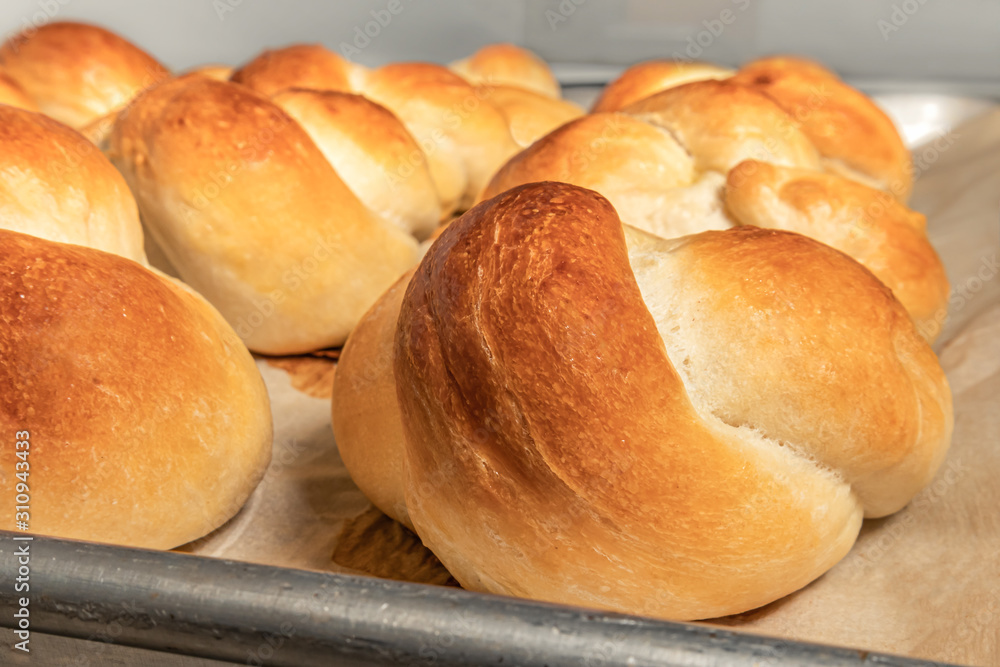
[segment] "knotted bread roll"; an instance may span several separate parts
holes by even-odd
[[[0,66],[27,94],[42,112],[98,141],[105,137],[115,117],[140,91],[170,76],[168,70],[149,54],[116,34],[100,27],[77,22],[59,21],[23,30],[6,41],[0,48]]]
[[[584,110],[574,103],[567,100],[548,97],[534,91],[514,86],[487,84],[476,86],[476,91],[479,96],[499,109],[507,121],[511,135],[519,147],[524,148],[564,124],[584,114]]]
[[[593,113],[621,111],[633,103],[667,89],[695,81],[730,78],[735,70],[719,67],[708,63],[659,60],[640,62],[628,68],[620,76],[606,85],[590,109]]]
[[[453,62],[448,67],[474,85],[498,85],[528,90],[553,99],[558,99],[562,96],[559,83],[546,63],[531,51],[508,43],[500,43],[484,46],[469,57]]]
[[[17,484],[26,483],[30,489],[30,533],[159,549],[173,548],[213,531],[238,511],[262,477],[270,459],[271,417],[266,389],[250,355],[234,332],[207,302],[184,286],[126,259],[89,248],[53,242],[0,229],[0,428],[11,440],[0,452],[0,492],[13,500]],[[14,510],[4,514],[2,529],[15,530]]]
[[[111,137],[111,157],[132,188],[148,228],[184,280],[216,306],[252,350],[268,354],[296,354],[343,343],[352,327],[383,291],[418,260],[418,244],[411,232],[429,231],[427,218],[400,215],[390,221],[375,213],[350,190],[303,127],[277,105],[246,87],[194,74],[171,80],[147,91],[134,102],[129,113],[119,120]],[[363,173],[374,168],[393,150],[382,143],[386,135],[363,125],[352,150],[364,143],[369,162],[347,162],[346,173],[354,166]],[[287,99],[283,102],[316,124],[311,130],[320,142],[345,142],[333,121],[321,127],[323,100],[315,101],[319,109]],[[384,118],[374,113],[366,120],[371,125]],[[400,213],[400,208],[389,201],[385,210]],[[402,197],[402,187],[390,195]]]
[[[121,175],[93,143],[77,132],[46,116],[0,104],[0,228],[22,232],[54,241],[86,246],[113,253],[146,265],[142,229],[135,200]]]
[[[442,220],[470,206],[499,166],[519,149],[553,128],[583,112],[574,105],[558,99],[558,86],[545,64],[528,51],[507,45],[489,46],[464,64],[456,63],[452,68],[426,63],[395,63],[372,70],[349,61],[319,45],[294,45],[280,49],[268,50],[233,73],[232,80],[269,96],[291,89],[302,89],[357,93],[387,108],[401,120],[426,156],[440,201]]]
[[[596,112],[621,111],[664,90],[694,81],[724,79],[761,92],[788,114],[819,152],[824,169],[890,193],[902,202],[907,200],[912,188],[912,167],[909,153],[889,117],[864,94],[841,81],[836,74],[815,62],[795,57],[770,57],[752,61],[735,72],[703,63],[679,63],[667,61],[651,61],[633,66],[608,85],[592,108]]]
[[[512,158],[495,176],[480,198],[488,198],[521,184],[543,180],[557,180],[595,189],[610,199],[626,222],[666,238],[745,224],[792,229],[820,239],[858,259],[891,288],[919,325],[927,324],[946,306],[949,286],[942,263],[924,233],[923,217],[903,207],[890,193],[845,176],[853,167],[828,168],[836,161],[831,150],[821,151],[812,140],[818,125],[837,132],[837,123],[822,121],[827,116],[837,116],[837,110],[817,111],[840,99],[839,84],[823,78],[828,97],[817,103],[812,133],[797,118],[813,118],[808,111],[792,116],[759,85],[743,85],[739,75],[730,79],[697,81],[669,88],[631,104],[622,112],[598,112],[565,124]],[[761,201],[758,206],[747,206],[750,188]],[[850,95],[844,105],[855,105],[857,99]],[[845,139],[862,141],[857,132]],[[784,208],[764,202],[785,202]],[[939,328],[926,326],[922,329],[932,333]],[[886,131],[897,137],[890,123]],[[894,178],[889,167],[885,178]]]
[[[676,619],[719,617],[761,606],[808,584],[841,559],[853,544],[863,518],[897,512],[932,477],[946,453],[952,428],[951,393],[936,358],[892,293],[854,260],[803,235],[748,227],[665,240],[622,225],[608,201],[594,192],[566,184],[540,183],[518,187],[472,209],[449,227],[427,253],[405,291],[399,283],[371,310],[344,349],[332,409],[338,445],[353,477],[378,505],[409,523],[463,586],[473,589]],[[365,454],[381,447],[382,460]]]

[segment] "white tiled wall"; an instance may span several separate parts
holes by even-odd
[[[32,22],[62,18],[86,19],[110,27],[140,44],[175,69],[208,62],[241,63],[265,47],[303,41],[322,42],[335,49],[348,51],[354,60],[373,65],[396,60],[448,61],[465,55],[486,42],[505,40],[528,45],[553,62],[593,63],[619,66],[647,58],[696,58],[734,64],[765,53],[790,52],[817,57],[852,79],[937,81],[1000,98],[1000,0],[845,0],[837,3],[814,0],[369,0],[175,0],[168,2],[124,0],[4,0],[0,5],[0,29],[5,35]]]

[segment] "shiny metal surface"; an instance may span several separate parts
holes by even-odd
[[[665,622],[472,593],[455,589],[256,565],[184,555],[38,537],[31,544],[31,632],[82,638],[79,665],[91,664],[87,652],[105,642],[251,665],[454,665],[509,664],[530,666],[625,665],[755,665],[775,667],[794,665],[880,665],[915,666],[929,663],[868,652],[785,641],[732,632],[701,625]],[[0,580],[9,584],[17,573],[13,534],[0,532]],[[12,627],[15,594],[11,585],[0,588],[0,626]]]

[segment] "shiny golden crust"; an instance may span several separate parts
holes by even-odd
[[[425,63],[399,63],[372,70],[351,63],[318,45],[298,45],[264,53],[233,74],[232,79],[268,96],[293,88],[357,93],[385,107],[400,119],[424,153],[441,203],[442,216],[446,217],[469,206],[498,167],[518,149],[500,111],[485,101],[482,94],[460,76],[443,66]]]
[[[777,164],[819,169],[819,157],[816,150],[795,121],[766,96],[750,89],[724,81],[705,80],[686,84],[663,91],[629,106],[624,111],[669,130],[695,159],[697,170],[726,172],[744,159],[758,159]]]
[[[449,67],[473,85],[495,86],[499,85],[514,87],[531,91],[550,98],[559,99],[561,95],[559,84],[545,61],[529,50],[507,43],[499,43],[485,46],[467,58],[451,63]]]
[[[656,60],[639,63],[629,67],[616,79],[606,86],[592,107],[591,112],[608,112],[619,111],[636,102],[666,89],[691,82],[709,79],[723,79],[732,76],[734,71],[705,63]]]
[[[385,108],[359,95],[326,91],[294,89],[276,94],[271,100],[281,107],[305,129],[347,186],[366,206],[403,230],[421,239],[426,238],[436,227],[442,216],[439,199],[424,154],[400,120]]]
[[[595,113],[562,126],[516,155],[498,171],[481,197],[485,199],[517,185],[545,180],[557,180],[597,190],[612,201],[624,222],[667,238],[713,229],[726,229],[740,223],[791,229],[828,243],[857,259],[890,286],[930,340],[938,334],[940,314],[947,306],[948,286],[943,269],[920,224],[908,224],[921,216],[898,205],[882,204],[889,194],[858,182],[872,179],[854,173],[844,177],[822,171],[833,164],[818,151],[800,123],[765,92],[730,80],[697,81],[670,88],[634,103],[620,113]],[[792,168],[800,185],[792,189],[815,195],[794,212],[770,199],[755,201],[769,192],[764,175],[781,173]],[[742,164],[744,168],[771,164],[744,184],[731,170]],[[818,66],[800,62],[801,76],[824,77],[843,86]],[[861,229],[849,220],[857,215],[855,208],[872,209]],[[726,176],[731,187],[743,184],[743,190],[726,201]],[[822,193],[829,193],[832,201],[822,202]]]
[[[29,97],[15,80],[1,70],[0,72],[0,104],[7,105],[30,111],[38,111],[38,108],[34,101]]]
[[[270,354],[293,354],[344,343],[351,328],[383,291],[417,260],[417,244],[412,237],[374,215],[350,192],[305,131],[279,107],[245,87],[193,75],[168,81],[141,96],[115,127],[110,153],[132,188],[149,229],[181,276],[218,308],[252,350]]]
[[[951,431],[950,393],[936,359],[892,295],[856,262],[821,244],[788,232],[744,228],[667,241],[634,230],[624,233],[610,204],[595,193],[564,184],[544,183],[519,187],[476,207],[448,228],[421,263],[405,295],[399,318],[394,364],[406,443],[405,496],[409,515],[419,535],[463,585],[470,588],[678,619],[714,617],[753,608],[800,588],[837,562],[856,538],[863,510],[874,516],[898,509],[930,478],[945,452]]]
[[[122,256],[144,264],[143,235],[135,200],[121,176],[95,145],[73,130],[43,115],[0,104],[0,228],[21,232],[54,241],[87,246]]]
[[[520,147],[525,147],[568,122],[584,115],[584,111],[577,105],[569,101],[548,97],[532,91],[511,86],[499,85],[486,85],[476,87],[477,94],[498,108],[507,119],[511,135]]]
[[[401,418],[393,375],[393,355],[395,335],[400,307],[413,271],[410,271],[382,295],[356,326],[344,347],[338,363],[332,398],[332,422],[335,440],[342,460],[352,479],[361,491],[383,512],[412,530],[404,499],[404,443]]]
[[[926,236],[924,216],[905,207],[887,193],[832,175],[816,172],[778,167],[762,162],[748,161],[737,166],[728,176],[725,199],[728,210],[743,224],[769,227],[797,232],[819,240],[850,255],[870,270],[891,290],[912,316],[920,331],[932,342],[939,332],[935,315],[947,306],[949,286],[942,262]]]
[[[598,191],[609,199],[624,222],[661,235],[670,237],[714,228],[723,229],[732,225],[723,211],[719,190],[724,182],[723,176],[699,177],[693,159],[667,130],[632,116],[620,113],[593,113],[567,123],[512,158],[493,178],[480,199],[488,199],[519,185],[548,180],[568,183]]]
[[[250,355],[232,330],[203,299],[182,286],[120,257],[77,246],[59,244],[8,231],[0,231],[0,357],[13,362],[0,365],[0,428],[12,441],[0,454],[0,490],[9,498],[14,496],[15,431],[30,432],[31,529],[34,533],[151,548],[172,548],[202,536],[221,525],[238,511],[263,475],[270,459],[271,421],[267,392]],[[14,530],[13,512],[4,517],[2,529]]]
[[[351,75],[357,66],[318,44],[300,44],[266,51],[232,73],[230,80],[248,87],[266,96],[271,96],[283,90],[294,88],[321,90],[352,91]]]
[[[361,81],[359,92],[389,109],[400,118],[425,152],[445,211],[464,210],[470,206],[499,167],[518,150],[502,113],[485,99],[485,94],[445,67],[426,63],[402,63],[389,65],[368,72]]]
[[[99,27],[76,22],[53,22],[14,36],[0,47],[0,65],[34,101],[42,112],[74,128],[82,128],[102,116],[122,108],[144,89],[168,77],[170,73],[150,55],[116,34]]]
[[[842,82],[836,75],[815,63],[794,58],[776,57],[758,60],[745,65],[731,80],[761,91],[774,100],[795,119],[826,161],[826,166],[832,171],[890,192],[901,201],[906,202],[912,188],[912,169],[909,153],[891,120],[866,95]]]

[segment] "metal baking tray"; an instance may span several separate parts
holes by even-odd
[[[18,595],[13,586],[19,567],[14,551],[19,545],[30,544],[30,653],[19,656],[10,644],[20,639],[6,630],[0,664],[71,665],[137,664],[198,665],[224,663],[306,667],[324,665],[481,665],[568,666],[591,665],[747,666],[776,667],[807,664],[821,667],[866,665],[907,666],[938,664],[864,651],[793,642],[718,629],[705,625],[666,622],[469,592],[458,589],[390,581],[366,577],[287,569],[195,556],[41,537],[28,542],[14,542],[15,533],[0,532],[0,624],[11,629]],[[52,636],[76,639],[58,653],[45,646]],[[174,654],[153,659],[147,650]],[[184,656],[211,660],[190,662]]]

